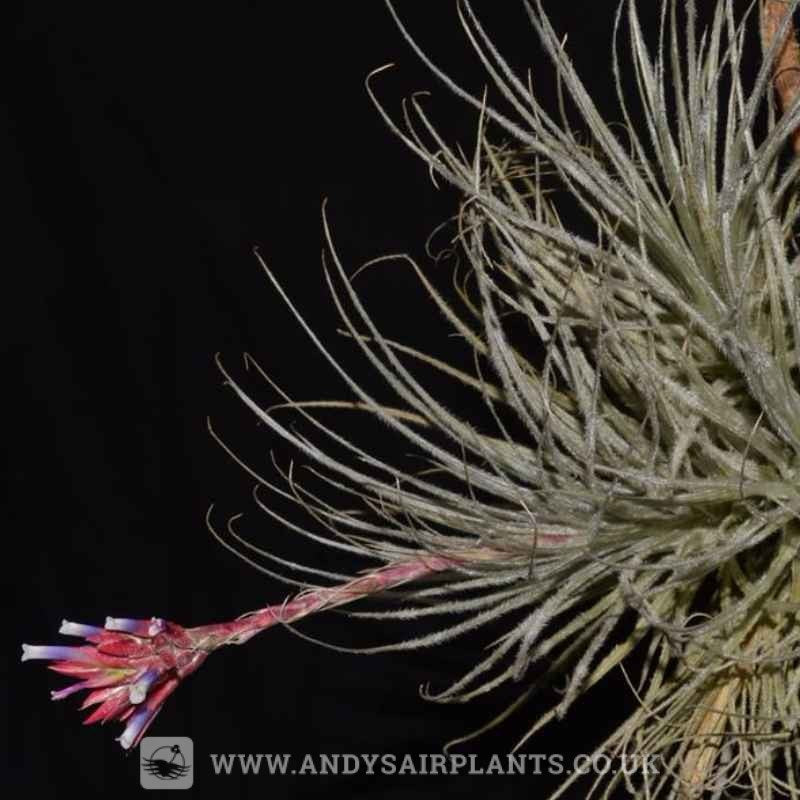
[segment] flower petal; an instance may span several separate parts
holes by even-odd
[[[160,706],[156,708],[150,708],[146,705],[139,708],[135,713],[131,715],[123,732],[117,739],[122,747],[127,750],[136,745],[160,710]]]
[[[152,638],[165,630],[166,624],[163,619],[154,617],[148,620],[124,618],[117,618],[107,617],[105,623],[105,629],[111,631],[117,631],[132,634],[141,637]]]
[[[73,622],[63,619],[59,631],[62,635],[66,635],[87,638],[92,636],[96,636],[102,633],[103,629],[99,627]]]
[[[132,704],[141,704],[146,698],[150,687],[158,680],[162,673],[161,671],[155,668],[150,668],[139,678],[129,686],[129,699]]]
[[[94,659],[90,650],[86,648],[63,646],[53,646],[49,645],[39,646],[22,644],[23,653],[21,659],[23,661],[40,659],[43,660],[55,660],[72,661],[93,662]]]
[[[82,721],[85,726],[99,721],[103,723],[110,719],[120,718],[124,718],[126,712],[130,712],[132,708],[129,703],[127,691],[125,687],[116,687],[115,691],[110,692],[106,699],[89,715]]]
[[[85,682],[77,682],[61,689],[51,691],[51,700],[60,700],[86,688]]]

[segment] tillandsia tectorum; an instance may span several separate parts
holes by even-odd
[[[694,0],[662,0],[659,31],[644,32],[633,0],[618,5],[611,62],[623,123],[610,123],[588,95],[539,0],[524,4],[533,29],[555,69],[561,103],[554,114],[538,101],[534,80],[514,74],[465,0],[457,7],[461,22],[490,79],[490,90],[478,97],[461,88],[426,56],[389,4],[404,37],[446,87],[475,110],[477,129],[472,153],[447,145],[416,96],[405,105],[402,124],[385,111],[374,91],[381,69],[367,79],[368,93],[392,130],[430,167],[433,178],[458,188],[463,198],[448,231],[465,270],[456,272],[456,299],[449,299],[414,261],[399,256],[474,355],[473,374],[385,337],[357,294],[324,222],[329,251],[324,273],[346,333],[399,399],[393,407],[380,403],[342,368],[265,264],[265,274],[354,396],[351,402],[296,403],[261,372],[280,397],[282,407],[264,410],[220,364],[226,383],[265,426],[295,447],[356,510],[336,508],[289,478],[286,488],[258,476],[259,483],[307,507],[321,527],[316,532],[288,523],[297,532],[380,566],[348,578],[258,552],[292,571],[286,580],[303,589],[295,598],[225,623],[187,629],[163,620],[107,620],[104,629],[65,622],[60,632],[85,639],[80,647],[24,647],[24,658],[53,660],[52,669],[80,680],[53,697],[90,689],[83,706],[98,706],[87,721],[115,719],[127,723],[119,742],[127,749],[137,744],[172,690],[222,644],[242,644],[264,628],[402,586],[403,606],[370,613],[380,619],[433,619],[434,630],[371,650],[408,650],[439,644],[489,624],[506,626],[502,635],[469,671],[430,699],[462,703],[537,669],[567,682],[559,701],[534,723],[518,746],[552,720],[565,717],[583,693],[640,651],[641,674],[628,676],[637,704],[629,718],[596,747],[605,754],[657,753],[664,767],[655,775],[600,775],[590,792],[607,797],[622,785],[640,797],[800,796],[800,477],[800,265],[794,231],[800,211],[800,159],[786,157],[800,124],[800,63],[791,20],[799,1],[764,0],[741,11],[731,0],[715,0],[708,29],[698,30]],[[418,473],[364,449],[324,422],[316,410],[336,405],[368,411],[408,441],[435,467]],[[452,412],[420,383],[412,366],[421,363],[442,372],[482,398],[494,430],[490,436]],[[760,30],[764,60],[750,81],[741,66],[755,30]],[[538,346],[528,352],[508,330],[521,320]],[[531,687],[486,725],[497,725],[535,689]],[[289,406],[310,431],[303,435],[284,420]],[[255,546],[236,537],[223,543],[252,554]],[[583,220],[576,228],[563,224],[568,206]]]

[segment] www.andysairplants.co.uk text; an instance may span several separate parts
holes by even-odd
[[[603,754],[581,754],[573,756],[558,754],[496,754],[489,756],[470,754],[320,754],[297,755],[266,753],[210,753],[213,770],[216,775],[353,775],[357,774],[378,775],[536,775],[598,774],[655,775],[661,772],[660,756],[656,755],[622,754],[613,757]]]

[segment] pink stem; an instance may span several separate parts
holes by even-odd
[[[426,553],[408,560],[389,564],[339,586],[306,590],[283,604],[270,606],[242,616],[232,621],[207,625],[185,630],[194,648],[210,651],[227,644],[242,644],[258,633],[278,623],[293,623],[312,613],[346,604],[363,597],[385,591],[413,581],[436,572],[446,571],[462,566],[484,562],[502,562],[520,556],[525,558],[525,554],[497,551],[484,546],[438,555]],[[537,534],[537,545],[547,548],[559,548],[568,544],[575,538],[572,532],[548,531]]]
[[[394,588],[433,573],[451,569],[466,559],[426,554],[422,557],[385,566],[342,585],[305,591],[284,604],[269,606],[232,621],[203,626],[188,630],[194,641],[201,640],[211,649],[226,644],[242,644],[258,633],[278,623],[293,623],[306,616],[321,610],[340,606],[366,596]],[[479,556],[482,560],[488,557],[488,552]],[[473,561],[477,554],[472,554]]]

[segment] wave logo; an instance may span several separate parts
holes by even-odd
[[[192,765],[193,761],[193,741],[187,737],[144,737],[140,744],[140,782],[143,789],[187,789],[192,787],[193,783]]]

